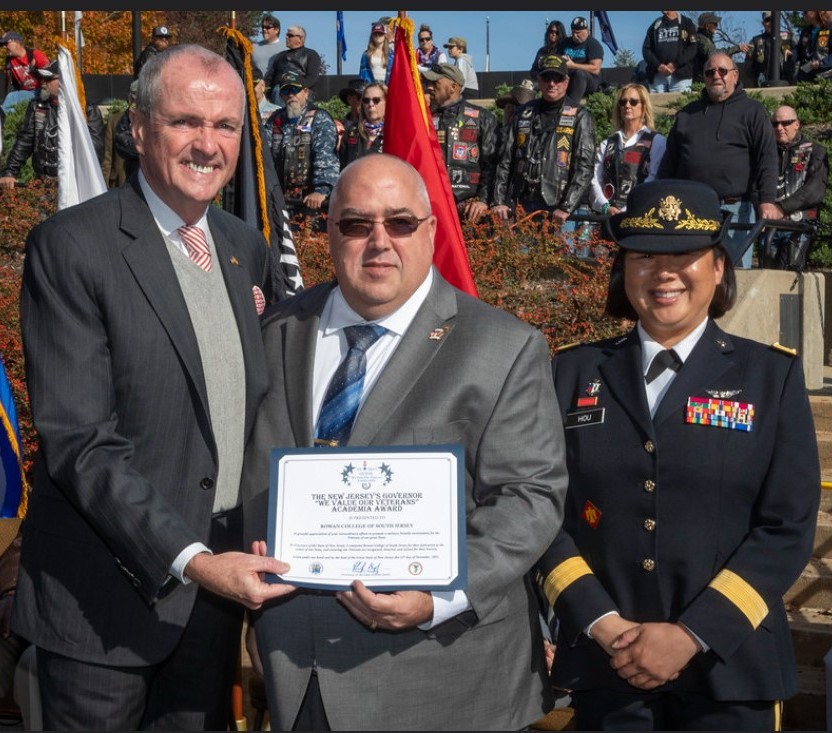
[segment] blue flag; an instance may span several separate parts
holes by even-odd
[[[343,11],[336,11],[337,16],[336,20],[337,40],[338,47],[340,51],[342,61],[345,61],[347,57],[346,55],[347,47],[344,31],[344,24]]]
[[[2,467],[0,474],[0,518],[16,518],[23,494],[25,479],[23,471],[23,448],[20,436],[12,390],[1,357],[0,360],[0,460]]]
[[[616,54],[618,50],[618,46],[606,11],[595,11],[598,20],[601,33],[601,38],[613,54]]]

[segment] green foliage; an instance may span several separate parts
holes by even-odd
[[[333,119],[340,120],[349,112],[349,107],[337,95],[326,101],[320,100],[315,101],[316,106],[328,112]]]
[[[617,89],[606,89],[608,90],[596,92],[586,97],[586,107],[591,113],[595,127],[595,142],[597,146],[614,132],[612,120],[612,113],[618,91]]]

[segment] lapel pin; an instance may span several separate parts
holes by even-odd
[[[232,256],[229,261],[231,262],[229,263],[235,266],[239,266],[240,264],[236,256]]]
[[[448,330],[448,327],[441,327],[432,330],[429,335],[429,340],[441,340],[444,336]]]
[[[600,380],[596,378],[589,383],[585,391],[586,394],[591,397],[597,396],[600,392],[601,384]]]

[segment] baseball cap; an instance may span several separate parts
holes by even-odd
[[[157,26],[152,29],[152,37],[163,37],[168,38],[173,37],[167,26]]]
[[[18,32],[14,31],[6,31],[0,39],[0,45],[4,45],[10,41],[15,41],[22,42],[23,40],[22,36]]]
[[[339,91],[339,97],[344,104],[348,104],[348,97],[351,95],[361,96],[366,85],[366,83],[363,79],[357,78],[349,79],[348,85]]]
[[[461,87],[464,87],[465,80],[463,72],[455,65],[449,64],[433,64],[428,71],[421,72],[423,77],[431,81],[435,81],[440,78],[446,78],[456,83]]]
[[[285,71],[279,78],[278,83],[280,87],[295,87],[306,88],[302,77],[297,71]]]
[[[571,22],[571,28],[574,30],[582,30],[588,28],[588,23],[586,18],[582,16],[576,16]]]
[[[537,78],[548,75],[558,75],[564,77],[569,76],[569,71],[562,57],[555,55],[549,55],[540,60],[538,65]]]
[[[463,48],[467,48],[467,43],[465,39],[461,37],[450,37],[445,45],[444,43],[444,48],[449,48],[453,46],[457,46]]]
[[[721,18],[715,14],[710,12],[701,13],[698,19],[698,26],[703,27],[706,25],[711,23],[718,24],[721,22]]]

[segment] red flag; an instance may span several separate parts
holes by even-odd
[[[448,174],[433,124],[424,100],[414,51],[410,42],[415,27],[411,18],[398,18],[393,21],[396,25],[394,60],[389,81],[384,128],[383,151],[401,158],[415,167],[421,175],[426,185],[433,213],[438,220],[435,242],[434,263],[444,278],[454,286],[474,296],[478,295],[471,270]]]

